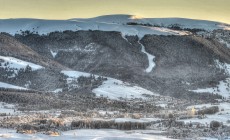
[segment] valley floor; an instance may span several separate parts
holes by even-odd
[[[156,132],[154,131],[147,131],[143,130],[135,131],[124,131],[109,129],[92,130],[86,129],[74,130],[63,132],[62,132],[60,136],[56,137],[57,136],[50,136],[42,134],[31,134],[33,135],[20,134],[16,133],[15,130],[0,129],[0,138],[7,140],[32,140],[30,139],[39,140],[61,140],[65,139],[72,140],[117,140],[121,139],[124,140],[172,140],[169,138],[164,137],[166,136],[156,135],[154,135],[150,134]]]

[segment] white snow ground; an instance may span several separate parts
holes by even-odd
[[[11,115],[15,113],[14,108],[15,110],[15,105],[11,104],[7,104],[7,103],[0,102],[0,113],[2,113],[11,114]]]
[[[43,67],[39,65],[37,65],[33,63],[28,62],[12,57],[4,56],[0,56],[0,62],[1,66],[0,67],[3,68],[8,68],[13,70],[14,72],[14,74],[18,74],[17,73],[21,68],[24,69],[28,66],[30,66],[32,70],[36,70],[44,68]],[[5,67],[5,64],[9,64],[7,65]],[[12,75],[12,77],[15,76],[15,75]]]
[[[60,72],[71,78],[79,78],[81,76],[89,77],[90,75],[90,73],[83,72],[77,71],[62,71]]]
[[[5,62],[1,63],[3,68],[6,67],[3,65],[7,62],[9,63],[8,67],[10,68],[14,68],[18,69],[22,68],[26,68],[27,64],[28,65],[33,69],[31,70],[37,70],[43,68],[42,66],[34,64],[34,63],[27,62],[13,57],[4,56],[0,56],[0,60],[5,60],[3,61]]]
[[[137,86],[132,85],[116,79],[107,77],[108,80],[104,81],[102,85],[95,89],[93,89],[93,92],[98,96],[100,96],[107,97],[111,99],[118,99],[121,97],[125,99],[144,98],[143,94],[145,94],[159,96],[159,95],[145,89]],[[63,73],[69,77],[71,81],[73,78],[77,78],[81,76],[85,76],[87,77],[91,75],[88,73],[76,71],[62,71],[62,73]],[[98,76],[96,75],[95,75],[96,77]]]
[[[111,130],[103,129],[97,130],[87,129],[89,130],[84,129],[74,130],[63,132],[62,131],[61,136],[55,137],[45,135],[41,134],[35,134],[29,135],[23,134],[19,134],[14,130],[4,129],[0,129],[0,139],[5,140],[52,140],[121,140],[119,139],[126,140],[173,140],[163,136],[157,135],[152,135],[150,134],[156,132],[154,131],[137,130],[133,131],[124,131],[109,129]]]
[[[129,15],[111,15],[109,16],[104,16],[88,19],[82,19],[60,20],[51,20],[29,19],[0,19],[0,32],[6,32],[12,34],[12,35],[17,34],[21,34],[21,31],[25,31],[28,30],[40,34],[47,34],[51,32],[58,31],[73,30],[71,31],[86,30],[91,30],[112,31],[116,31],[121,32],[123,36],[128,35],[136,35],[140,38],[147,34],[164,35],[185,35],[189,33],[182,31],[177,31],[164,28],[174,24],[179,24],[182,28],[186,28],[195,29],[193,28],[209,30],[222,29],[227,29],[228,26],[222,23],[215,22],[209,21],[197,20],[177,18],[154,18],[136,19]],[[153,25],[159,25],[164,27],[150,27],[138,25],[125,25],[129,22],[133,22],[145,24],[149,23]]]
[[[144,45],[140,43],[142,42],[139,41],[138,42],[141,46],[142,47],[141,51],[147,55],[148,59],[149,66],[148,67],[145,71],[148,73],[152,71],[155,66],[156,65],[154,61],[155,57],[155,56],[150,54],[147,52],[146,51]]]
[[[107,98],[113,99],[117,99],[121,98],[126,99],[131,99],[140,98],[144,99],[145,97],[144,98],[143,94],[159,96],[159,95],[145,89],[137,86],[134,86],[119,80],[111,78],[108,78],[108,80],[104,82],[103,83],[102,85],[95,89],[93,89],[93,92],[98,96],[109,97]]]
[[[26,90],[28,89],[21,87],[9,84],[8,83],[0,82],[0,88],[4,88],[13,89]]]

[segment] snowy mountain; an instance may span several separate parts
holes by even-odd
[[[28,31],[40,34],[40,35],[45,34],[56,31],[61,31],[70,30],[74,31],[85,30],[83,31],[91,30],[112,31],[116,31],[121,32],[123,36],[128,35],[136,35],[142,38],[145,34],[166,35],[185,35],[189,33],[182,31],[177,31],[167,28],[175,25],[183,29],[200,29],[210,31],[217,29],[225,29],[229,28],[229,25],[222,23],[207,21],[187,19],[177,18],[161,18],[163,19],[157,18],[152,19],[142,18],[138,18],[134,16],[130,15],[111,15],[109,16],[105,16],[88,19],[81,19],[59,20],[50,20],[28,19],[6,19],[0,20],[0,32],[5,32],[9,33],[13,35],[16,34],[20,34],[24,31]],[[128,23],[135,23],[138,25],[131,25]],[[151,26],[142,26],[146,24]]]
[[[147,138],[152,139],[169,139],[165,136],[184,139],[189,138],[220,136],[218,132],[229,136],[229,118],[230,82],[230,34],[229,25],[217,22],[178,18],[146,18],[129,15],[111,15],[87,19],[52,20],[30,19],[0,19],[0,63],[0,127],[17,129],[17,134],[14,130],[0,129],[0,138],[20,139],[25,137],[29,139],[33,138],[60,139],[66,136],[72,139],[78,138],[87,139],[97,138],[116,139],[123,138],[132,139],[137,136],[137,139]],[[108,130],[78,130],[76,134],[75,129],[83,129],[110,129]],[[24,133],[36,133],[31,135],[24,135]],[[213,126],[213,124],[217,125],[218,131]],[[116,131],[111,129],[117,129],[126,131]],[[92,134],[98,132],[102,133],[99,135]],[[85,136],[89,132],[93,135]]]
[[[152,25],[159,26],[167,27],[173,25],[177,25],[181,27],[181,28],[198,29],[210,30],[221,29],[229,28],[229,25],[223,23],[211,21],[201,20],[190,19],[180,18],[146,18],[136,15],[105,15],[107,16],[103,16],[87,19],[78,19],[80,18],[73,19],[69,19],[72,21],[76,21],[93,22],[100,23],[115,24],[119,24],[124,25],[128,23],[148,24]]]

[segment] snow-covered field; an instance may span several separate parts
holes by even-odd
[[[33,63],[27,62],[13,57],[1,56],[0,57],[0,68],[8,68],[8,69],[13,71],[14,72],[13,75],[10,76],[12,77],[16,76],[14,75],[17,74],[20,69],[24,69],[28,66],[32,67],[31,68],[31,70],[35,70],[42,69],[43,67],[39,65],[37,65]]]
[[[18,70],[22,68],[26,68],[26,66],[29,66],[33,69],[31,70],[35,70],[42,69],[43,67],[39,65],[37,65],[33,63],[27,62],[13,57],[1,56],[0,55],[0,60],[1,60],[5,61],[1,63],[2,66],[0,66],[4,68],[7,67],[17,69],[18,69]],[[4,66],[6,63],[10,63],[6,66]]]
[[[7,115],[10,114],[12,114],[10,115],[14,114],[16,110],[15,109],[15,105],[11,104],[7,104],[7,103],[0,102],[0,113],[6,113]]]
[[[143,98],[144,98],[143,94],[159,96],[159,95],[145,89],[137,86],[130,85],[129,83],[125,83],[119,80],[111,78],[108,78],[108,80],[104,82],[103,83],[102,85],[92,91],[98,96],[101,96],[110,98],[111,99],[119,99],[121,97],[125,99]]]
[[[98,96],[100,96],[107,97],[111,99],[118,99],[121,97],[125,99],[140,98],[144,98],[143,94],[159,96],[159,95],[152,92],[143,88],[136,86],[130,84],[116,79],[107,77],[108,80],[104,81],[102,85],[95,89],[93,89],[93,92]],[[70,80],[74,78],[77,78],[81,76],[85,76],[87,77],[91,75],[88,73],[76,71],[61,71],[70,78]],[[95,75],[96,77],[98,76],[96,75]]]
[[[83,72],[77,71],[62,71],[62,73],[71,78],[79,78],[81,76],[89,77],[90,75],[90,73]]]
[[[61,136],[55,137],[45,135],[41,134],[34,134],[30,135],[20,134],[16,133],[15,130],[0,129],[0,139],[7,140],[122,140],[120,139],[125,140],[172,140],[164,136],[156,135],[150,135],[156,131],[148,131],[142,130],[134,131],[130,131],[110,130],[103,129],[97,130],[84,130],[86,129],[75,130],[64,132],[61,133]]]
[[[0,88],[4,88],[13,89],[26,90],[28,89],[21,87],[9,84],[8,83],[0,82]]]

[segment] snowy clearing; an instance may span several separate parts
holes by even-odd
[[[163,136],[157,135],[150,135],[156,131],[135,130],[137,131],[128,131],[112,130],[114,129],[109,130],[105,129],[95,130],[90,130],[82,129],[69,131],[63,132],[62,131],[61,136],[54,137],[41,134],[35,134],[29,135],[23,134],[19,134],[14,130],[4,129],[0,129],[0,138],[4,140],[32,140],[30,139],[39,140],[63,140],[65,139],[72,140],[118,140],[122,139],[123,140],[172,140]]]
[[[61,73],[62,73],[70,78],[78,78],[82,76],[87,77],[91,76],[90,75],[90,73],[83,72],[77,71],[61,71]]]
[[[159,95],[140,87],[131,85],[129,83],[125,83],[119,80],[111,78],[108,78],[108,80],[102,83],[104,84],[93,90],[93,91],[97,96],[101,96],[110,98],[111,99],[118,99],[120,98],[127,99],[144,98],[143,94],[159,96]]]
[[[17,73],[20,69],[24,69],[28,66],[30,66],[32,70],[36,70],[44,68],[43,67],[39,65],[37,65],[33,63],[27,62],[13,57],[1,56],[0,57],[0,65],[1,63],[0,67],[3,68],[5,68],[12,69],[16,75]],[[15,76],[14,74],[13,76]]]
[[[7,115],[10,114],[11,114],[11,115],[15,113],[14,108],[15,110],[15,105],[11,104],[7,104],[7,103],[0,102],[0,115],[2,113],[6,113]]]
[[[127,99],[144,98],[143,94],[158,96],[160,95],[158,94],[156,94],[150,91],[140,87],[132,85],[116,79],[107,77],[107,80],[103,82],[103,84],[97,88],[92,91],[98,96],[109,97],[107,98],[113,99],[117,99],[122,98]],[[71,78],[77,78],[81,76],[89,77],[92,74],[83,72],[75,71],[62,71],[62,73],[69,77],[71,81]],[[94,76],[97,77],[97,75]]]
[[[13,89],[26,90],[28,89],[21,87],[9,84],[1,82],[0,83],[0,88],[4,88]]]
[[[150,54],[147,52],[146,51],[144,45],[140,43],[140,41],[137,42],[141,45],[141,48],[142,46],[141,51],[147,55],[148,59],[149,66],[148,67],[145,71],[148,73],[152,71],[155,66],[156,65],[154,61],[155,57],[155,56]]]

